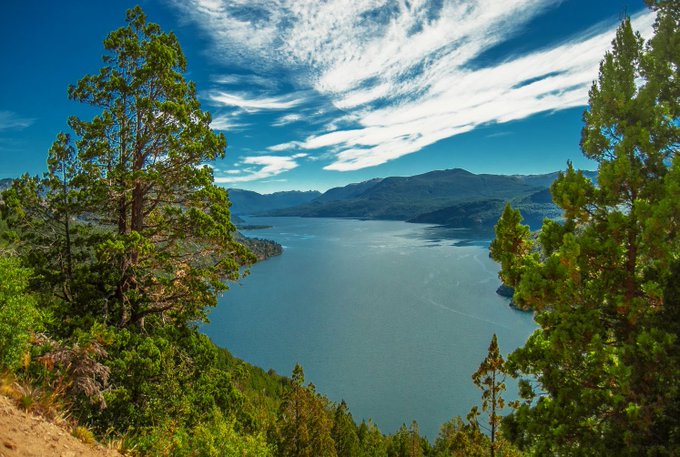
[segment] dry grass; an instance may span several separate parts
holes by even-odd
[[[20,408],[32,413],[39,415],[56,422],[67,422],[69,414],[60,396],[57,392],[49,391],[44,388],[32,385],[28,382],[22,382],[20,383],[15,383],[16,389],[20,395],[18,403]]]
[[[85,426],[78,425],[69,412],[61,394],[50,389],[33,385],[25,380],[19,379],[13,374],[8,372],[0,372],[0,395],[10,399],[13,404],[22,411],[40,416],[59,427],[87,446],[98,446],[110,452],[106,455],[119,455],[124,447],[124,438],[118,437],[107,439],[102,447],[93,432]]]
[[[106,449],[114,451],[117,451],[121,453],[125,450],[125,438],[121,437],[107,439],[103,444]]]
[[[63,424],[68,422],[69,414],[61,395],[57,392],[34,385],[27,380],[17,379],[12,373],[2,373],[0,376],[0,394],[13,400],[16,405],[22,410],[42,416],[49,420]]]
[[[87,427],[83,426],[76,426],[72,429],[71,434],[82,442],[86,444],[91,445],[97,442],[96,438],[92,432]]]
[[[15,377],[12,373],[8,372],[0,373],[0,394],[10,398],[18,402],[21,396],[20,392],[16,389],[15,384]]]

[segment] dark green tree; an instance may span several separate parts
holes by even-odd
[[[363,420],[357,432],[360,441],[361,451],[360,456],[365,457],[388,457],[386,439],[375,424],[369,419],[368,423]]]
[[[395,434],[390,436],[387,450],[390,457],[423,457],[429,449],[427,441],[419,435],[419,427],[415,419],[408,428],[404,424],[399,428]]]
[[[347,457],[358,456],[360,453],[360,446],[359,439],[357,435],[357,427],[346,404],[343,400],[335,409],[334,423],[332,428],[331,435],[335,443],[336,451],[338,457]]]
[[[48,153],[48,170],[41,179],[25,175],[14,181],[11,187],[3,193],[0,203],[3,219],[10,229],[4,234],[14,245],[24,264],[30,266],[33,271],[32,289],[39,293],[41,305],[50,307],[59,321],[59,334],[70,334],[75,326],[84,325],[83,316],[106,315],[105,296],[102,278],[111,276],[105,267],[95,261],[96,254],[92,248],[109,237],[104,229],[95,230],[82,216],[91,213],[88,203],[88,191],[81,165],[76,152],[70,145],[69,135],[61,133]]]
[[[23,265],[33,270],[17,269],[41,309],[47,309],[46,337],[41,336],[33,349],[35,363],[28,367],[28,374],[38,373],[39,381],[66,394],[71,414],[97,433],[117,434],[141,452],[178,454],[168,449],[194,446],[185,434],[215,432],[212,442],[231,440],[234,433],[242,434],[246,442],[256,426],[241,392],[237,389],[215,346],[197,331],[193,322],[205,318],[206,308],[215,304],[217,293],[226,289],[225,281],[240,277],[240,268],[255,258],[234,239],[226,191],[215,187],[211,170],[203,164],[224,156],[225,138],[210,131],[210,114],[201,110],[193,83],[185,81],[186,62],[175,36],[148,22],[138,6],[127,13],[127,25],[109,34],[105,41],[104,65],[98,74],[86,76],[68,91],[71,99],[91,105],[97,113],[91,120],[69,118],[70,134],[59,133],[48,155],[47,171],[42,178],[24,176],[0,197],[3,231]],[[16,321],[17,337],[10,342],[23,350],[32,316],[27,299],[24,320]],[[207,437],[201,447],[215,447]],[[10,318],[18,310],[12,299]],[[263,437],[252,435],[259,447]],[[12,333],[3,327],[0,336]],[[93,394],[101,401],[93,404]]]
[[[629,19],[624,20],[601,64],[599,77],[590,91],[590,104],[584,115],[581,147],[586,156],[598,162],[597,184],[590,181],[570,165],[551,187],[554,202],[564,210],[564,223],[545,222],[539,237],[543,253],[511,249],[519,244],[511,235],[520,234],[521,244],[530,242],[526,230],[507,218],[499,224],[493,257],[502,263],[502,277],[515,287],[515,302],[536,311],[535,318],[540,327],[523,346],[510,356],[507,364],[516,374],[527,375],[520,388],[526,402],[504,422],[506,432],[516,443],[538,455],[591,456],[649,456],[678,455],[680,428],[677,417],[680,373],[678,336],[663,316],[671,316],[677,278],[674,267],[680,254],[679,221],[680,160],[677,153],[680,140],[678,57],[680,50],[680,17],[677,2],[657,1],[648,3],[658,11],[654,37],[647,43],[633,31]]]
[[[410,457],[421,457],[425,455],[427,444],[426,440],[421,437],[419,427],[417,421],[413,420],[409,429],[408,442],[408,450],[407,455]]]
[[[78,301],[73,286],[77,270],[91,270],[93,264],[109,273],[97,279],[99,298],[87,296],[70,308],[90,309],[92,301],[106,303],[105,315],[99,317],[120,327],[143,327],[146,320],[181,324],[205,318],[205,308],[216,304],[216,294],[226,289],[225,280],[239,278],[239,267],[254,260],[251,254],[233,239],[235,228],[230,221],[227,193],[214,185],[211,169],[205,163],[224,156],[225,137],[210,130],[211,115],[201,110],[194,84],[185,80],[186,62],[175,34],[162,32],[159,26],[148,22],[138,6],[127,12],[127,25],[109,34],[105,40],[104,65],[98,74],[86,76],[68,90],[70,99],[98,108],[99,112],[91,121],[72,117],[68,121],[75,139],[61,133],[50,152],[48,173],[40,182],[26,178],[7,201],[8,221],[24,222],[13,226],[21,236],[28,236],[27,228],[40,223],[49,228],[48,235],[31,239],[32,251],[43,250],[54,272],[48,278],[63,289],[62,298],[68,302]],[[79,240],[80,260],[74,254],[73,230],[87,222],[105,234],[105,239]]]
[[[521,275],[521,261],[531,252],[533,243],[530,237],[530,231],[527,226],[521,225],[522,219],[520,212],[512,208],[510,204],[506,203],[504,210],[498,222],[495,227],[496,237],[492,242],[490,246],[490,250],[492,257],[501,264],[501,271],[499,275],[503,283],[511,287],[516,287]]]

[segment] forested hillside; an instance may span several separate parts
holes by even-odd
[[[262,213],[269,211],[301,205],[313,200],[321,195],[318,191],[285,191],[262,195],[256,192],[239,189],[229,189],[229,198],[232,204],[232,212],[236,215],[250,215]]]
[[[476,174],[460,169],[434,171],[410,177],[394,177],[372,180],[332,189],[305,204],[263,212],[267,214],[281,216],[323,217],[350,217],[366,219],[386,219],[438,224],[448,226],[481,229],[491,229],[500,216],[505,202],[510,201],[521,211],[527,223],[538,229],[544,218],[559,218],[561,210],[552,202],[548,190],[558,173],[539,175],[504,175]],[[585,171],[585,176],[594,177],[596,173]]]

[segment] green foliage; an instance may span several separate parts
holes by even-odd
[[[360,444],[357,432],[357,427],[345,402],[342,400],[335,410],[334,423],[331,432],[331,436],[335,444],[336,450],[337,457],[350,457],[360,455]]]
[[[370,420],[367,422],[363,421],[358,428],[357,433],[360,443],[360,451],[359,455],[363,457],[387,457],[387,445],[385,436],[380,431],[376,425]]]
[[[490,343],[487,355],[476,372],[472,376],[473,383],[482,390],[482,411],[488,414],[489,434],[490,439],[489,448],[491,457],[494,457],[500,448],[499,433],[498,429],[501,421],[501,412],[505,406],[505,401],[501,394],[506,390],[505,379],[505,362],[499,350],[496,334],[494,334]],[[469,415],[469,419],[473,426],[478,427],[478,411],[475,406]]]
[[[15,370],[21,366],[28,351],[30,338],[33,332],[38,330],[41,322],[40,315],[36,307],[36,299],[26,291],[31,271],[21,267],[18,259],[2,255],[0,259],[0,369],[6,369]]]
[[[429,453],[430,446],[426,439],[420,436],[419,427],[416,421],[413,421],[408,429],[404,423],[394,434],[388,437],[387,453],[389,457],[422,457]]]
[[[0,259],[0,363],[15,369],[25,351],[28,337],[37,324],[36,305],[55,317],[45,325],[48,336],[35,339],[34,362],[26,371],[39,384],[67,397],[72,415],[101,435],[120,435],[141,452],[181,455],[222,455],[221,447],[235,455],[271,455],[262,434],[279,402],[280,379],[270,376],[264,394],[274,397],[264,406],[250,403],[234,383],[235,363],[196,330],[196,322],[205,318],[207,308],[215,304],[217,293],[226,290],[226,281],[240,278],[241,267],[255,260],[248,250],[234,240],[226,192],[213,184],[212,171],[204,163],[224,156],[225,136],[212,133],[209,114],[201,110],[194,85],[183,78],[186,62],[176,38],[148,21],[139,6],[127,12],[127,25],[111,33],[105,40],[104,65],[98,74],[86,76],[68,91],[70,97],[100,110],[91,121],[70,117],[71,134],[59,133],[48,155],[48,170],[42,178],[25,176],[12,182],[0,199],[3,237],[32,271],[19,267],[19,261]],[[238,372],[242,383],[258,389],[264,376],[246,368]]]
[[[150,455],[161,457],[240,457],[244,456],[261,457],[269,457],[274,455],[273,450],[266,442],[264,435],[260,434],[249,435],[239,432],[233,420],[224,417],[218,412],[214,412],[212,417],[189,428],[179,427],[172,421],[165,422],[160,426],[153,428],[149,434],[132,438],[125,443],[126,447],[131,450],[133,454]]]
[[[535,318],[540,327],[521,348],[510,355],[507,366],[516,374],[525,376],[519,387],[525,402],[502,424],[506,435],[533,455],[596,456],[675,456],[680,445],[679,401],[680,355],[677,327],[677,263],[680,256],[679,217],[680,161],[677,154],[680,141],[680,106],[677,63],[680,50],[680,11],[675,2],[648,2],[658,11],[655,36],[647,43],[633,31],[629,20],[624,20],[600,68],[600,75],[590,92],[590,107],[585,113],[581,144],[584,154],[599,163],[597,186],[570,166],[552,185],[553,200],[564,210],[564,224],[545,223],[539,238],[543,248],[543,257],[522,248],[528,240],[527,231],[508,209],[499,222],[492,256],[502,264],[501,277],[515,288],[515,301],[536,311]]]
[[[522,273],[522,266],[520,261],[526,257],[532,251],[532,241],[530,237],[530,232],[528,227],[521,225],[522,218],[520,212],[512,208],[510,204],[506,204],[502,214],[495,227],[496,237],[492,242],[490,246],[490,252],[492,257],[501,264],[501,271],[499,275],[503,283],[511,287],[516,288]]]
[[[100,110],[90,122],[72,116],[68,122],[74,136],[60,132],[48,155],[48,171],[42,179],[22,177],[4,194],[3,213],[24,259],[42,278],[40,289],[46,295],[59,297],[58,313],[75,320],[72,327],[91,325],[95,319],[120,327],[156,325],[173,322],[181,326],[205,318],[205,308],[216,305],[216,294],[227,289],[225,280],[240,278],[240,267],[255,261],[247,249],[234,240],[235,228],[231,222],[226,191],[214,185],[211,169],[202,164],[224,156],[225,137],[210,130],[210,114],[201,110],[193,83],[185,81],[186,60],[174,34],[163,33],[158,25],[148,22],[139,6],[127,12],[127,26],[111,32],[104,42],[106,53],[101,71],[87,76],[69,89],[70,98]]]
[[[333,457],[337,456],[335,445],[331,433],[333,426],[333,421],[327,399],[316,393],[315,388],[312,384],[304,386],[304,373],[300,364],[295,365],[291,381],[284,394],[279,413],[279,418],[276,428],[272,433],[277,444],[278,455],[282,457]]]
[[[459,415],[442,425],[431,453],[433,457],[456,457],[495,456],[512,457],[521,455],[518,449],[507,441],[499,429],[502,418],[501,413],[506,404],[501,394],[506,390],[505,381],[506,373],[504,360],[500,353],[495,333],[490,343],[487,355],[476,372],[471,376],[475,385],[482,390],[482,412],[487,414],[486,426],[479,423],[480,412],[478,407],[474,406],[468,414],[466,423]],[[519,220],[519,214],[511,210],[508,205],[506,209],[506,220]],[[482,430],[486,430],[486,435]]]
[[[434,457],[485,457],[489,455],[489,451],[491,444],[487,436],[482,433],[475,422],[466,423],[458,416],[442,425],[438,436],[434,445]]]
[[[236,419],[243,429],[253,429],[253,418],[245,411],[243,395],[234,387],[230,373],[218,364],[218,349],[204,336],[190,330],[177,330],[169,327],[153,335],[144,335],[125,329],[117,332],[109,348],[110,354],[107,363],[111,370],[110,377],[111,389],[104,394],[108,407],[103,410],[89,410],[90,421],[102,432],[112,429],[122,434],[131,429],[142,431],[164,421],[171,420],[183,427],[192,426],[210,418],[214,410],[227,417]]]

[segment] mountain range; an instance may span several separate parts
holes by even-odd
[[[346,217],[366,219],[383,219],[436,224],[454,227],[477,228],[490,228],[495,224],[506,202],[510,202],[521,211],[525,221],[533,228],[538,228],[545,217],[555,218],[561,215],[559,208],[553,204],[548,188],[557,176],[557,172],[538,175],[508,175],[476,174],[459,168],[447,170],[438,170],[414,176],[380,178],[331,189],[324,193],[291,191],[265,195],[231,188],[229,192],[234,214],[249,215],[320,217]],[[596,176],[596,172],[584,171],[585,175],[593,180]]]
[[[1,179],[0,180],[0,191],[4,190],[12,186],[13,179],[9,178],[3,178]]]
[[[232,214],[236,216],[261,214],[270,211],[285,208],[294,207],[305,204],[323,195],[317,191],[285,191],[268,194],[260,194],[256,192],[247,190],[233,188],[228,190],[229,198],[232,204],[231,210]]]

